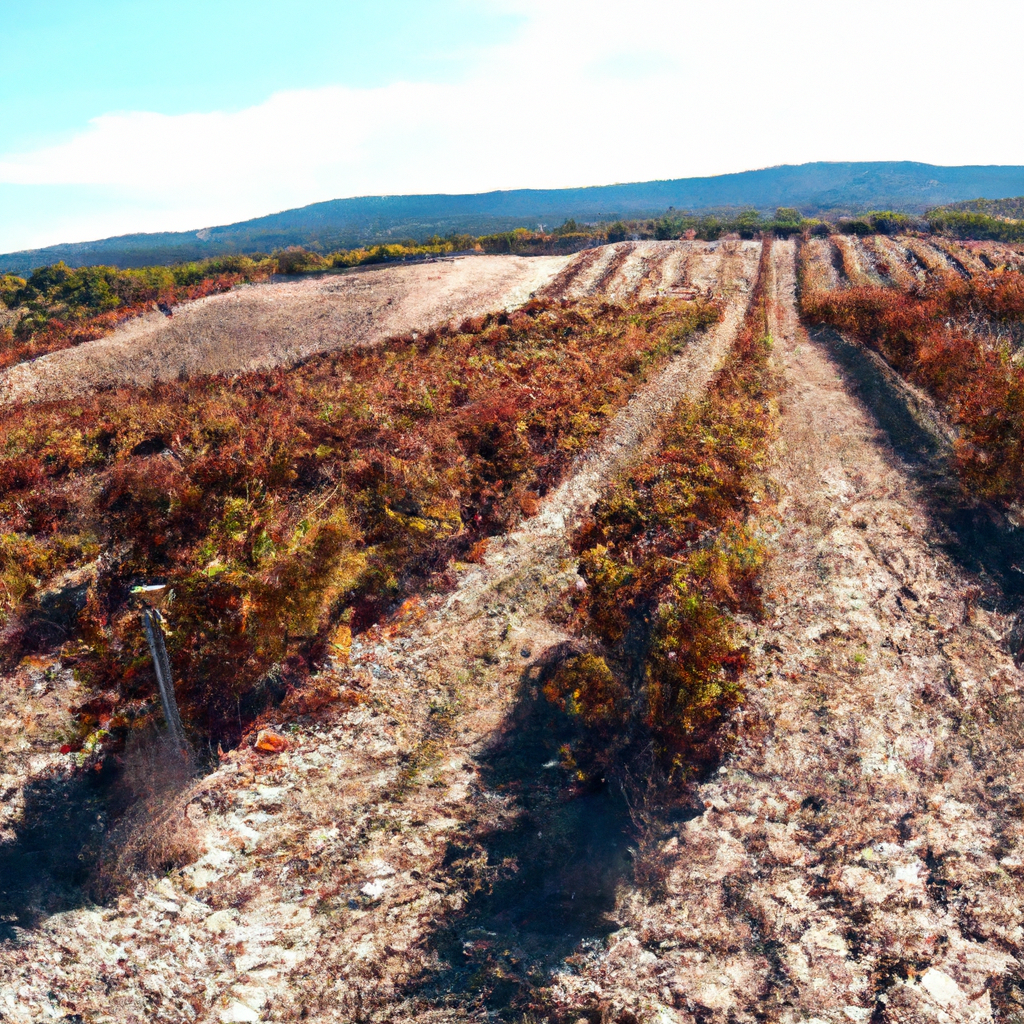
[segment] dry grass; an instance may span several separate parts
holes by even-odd
[[[56,400],[124,384],[143,385],[206,374],[239,372],[294,363],[315,353],[373,343],[392,335],[422,330],[520,304],[564,266],[569,257],[477,256],[431,263],[363,270],[294,282],[252,285],[176,308],[172,318],[153,312],[135,320],[104,338],[7,370],[0,378],[0,402]]]
[[[849,235],[832,235],[831,240],[839,253],[846,282],[850,287],[873,286],[880,284],[879,279],[870,266],[870,260],[864,251],[863,243],[856,237]]]
[[[836,253],[832,240],[828,238],[812,237],[803,242],[801,246],[800,279],[801,294],[812,294],[831,291],[842,286],[835,264]]]

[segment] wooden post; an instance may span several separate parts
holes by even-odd
[[[165,644],[161,613],[155,605],[166,596],[167,586],[136,586],[132,592],[143,602],[142,619],[155,669],[165,720],[171,740],[175,748],[184,754],[188,748],[176,701],[170,664]]]

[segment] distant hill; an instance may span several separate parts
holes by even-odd
[[[1011,198],[999,199],[975,199],[968,201],[945,204],[941,209],[958,212],[983,214],[992,217],[1016,220],[1024,220],[1024,195]]]
[[[126,235],[96,241],[66,244],[0,255],[0,272],[23,272],[61,260],[73,266],[104,264],[126,267],[171,263],[233,253],[267,252],[295,245],[323,252],[368,243],[459,232],[479,235],[520,226],[555,225],[570,217],[580,221],[659,216],[671,208],[690,211],[743,207],[771,210],[778,206],[796,207],[806,214],[826,212],[849,213],[882,208],[917,213],[938,205],[1024,193],[1024,166],[972,166],[946,167],[910,162],[825,163],[820,161],[717,176],[556,190],[516,190],[463,195],[378,196],[331,200],[234,224],[193,231]]]

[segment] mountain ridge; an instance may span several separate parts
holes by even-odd
[[[0,272],[22,273],[61,260],[73,266],[101,263],[125,267],[181,262],[213,256],[268,251],[296,245],[320,251],[448,233],[486,234],[544,222],[549,225],[571,217],[581,221],[658,216],[671,209],[699,212],[725,208],[793,206],[805,213],[850,213],[885,207],[920,213],[933,206],[979,199],[996,199],[1024,193],[1024,166],[970,165],[948,167],[908,161],[820,162],[772,167],[707,177],[671,179],[565,189],[520,189],[456,195],[438,194],[356,197],[323,201],[231,224],[178,232],[138,233],[0,254]]]

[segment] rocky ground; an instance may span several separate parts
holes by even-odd
[[[490,1020],[517,1004],[516,1020],[652,1022],[956,1022],[1024,1019],[1022,875],[1024,866],[1021,684],[1024,679],[1007,652],[1008,598],[1018,574],[1015,530],[962,503],[943,475],[943,434],[872,358],[833,335],[808,336],[796,316],[794,244],[775,243],[775,358],[784,380],[775,479],[780,502],[761,525],[775,542],[766,619],[747,624],[756,661],[735,747],[713,775],[670,802],[650,802],[642,784],[581,795],[561,784],[557,734],[537,690],[549,659],[571,640],[561,626],[563,593],[577,584],[566,533],[613,473],[649,439],[661,413],[705,384],[739,326],[757,260],[755,243],[729,243],[659,260],[625,243],[579,260],[557,287],[608,287],[628,265],[633,288],[713,287],[728,297],[727,318],[703,343],[694,343],[631,403],[569,480],[513,535],[491,544],[482,564],[462,567],[455,591],[424,605],[410,600],[392,621],[361,636],[320,682],[333,701],[315,716],[295,707],[274,724],[289,741],[284,753],[235,750],[128,843],[185,866],[133,874],[104,901],[87,901],[66,869],[59,893],[24,890],[5,903],[0,941],[0,1021]],[[5,865],[30,863],[48,815],[68,822],[68,857],[88,856],[96,811],[86,790],[72,814],[45,780],[60,758],[50,737],[74,696],[58,667],[25,665],[3,708],[7,729],[37,729],[5,747]]]
[[[955,547],[914,462],[902,460],[892,442],[907,448],[907,434],[884,434],[870,407],[873,368],[842,349],[840,339],[810,339],[795,319],[791,248],[777,243],[778,297],[777,358],[786,378],[777,477],[781,495],[775,524],[779,548],[768,584],[774,599],[768,621],[750,627],[760,669],[743,720],[741,746],[695,794],[695,815],[665,840],[662,850],[672,863],[661,900],[623,889],[614,914],[624,927],[558,979],[564,1002],[633,1000],[633,1009],[669,1020],[976,1021],[1011,1018],[1024,1009],[1021,981],[1024,776],[1020,748],[1021,676],[1002,643],[1011,623],[996,611],[1001,594],[942,550]]]

